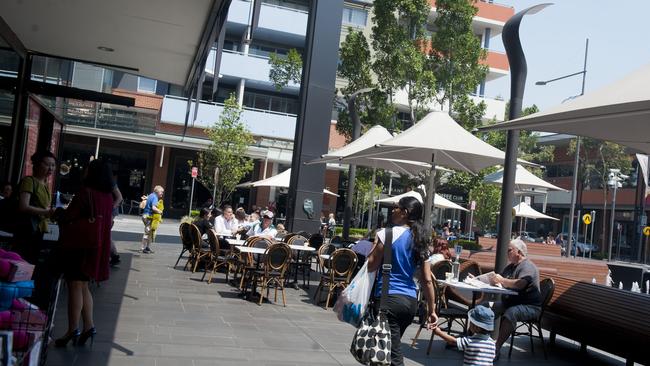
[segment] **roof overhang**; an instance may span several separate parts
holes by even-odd
[[[47,1],[25,0],[23,1],[0,1],[0,15],[16,38],[12,40],[5,40],[13,49],[17,39],[23,44],[25,50],[34,54],[62,58],[104,66],[183,86],[187,91],[196,85],[211,46],[210,42],[218,30],[220,20],[224,20],[231,0],[128,0]],[[5,35],[7,29],[0,29]]]

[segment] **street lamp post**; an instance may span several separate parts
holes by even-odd
[[[628,178],[628,176],[621,174],[619,169],[610,169],[608,185],[613,187],[614,191],[613,192],[612,205],[610,221],[609,243],[608,254],[608,261],[611,261],[613,241],[613,235],[615,219],[617,189],[621,181]],[[620,237],[618,245],[620,246]]]
[[[343,221],[342,235],[345,240],[349,239],[350,223],[352,215],[352,199],[354,192],[356,176],[356,165],[349,164],[348,184],[346,196],[346,202]],[[352,137],[352,141],[356,140],[360,135],[361,125],[359,116],[355,105],[357,96],[360,94],[373,90],[373,88],[363,88],[350,95],[348,101],[348,109],[353,126]]]
[[[567,257],[571,255],[573,232],[574,227],[573,222],[575,213],[577,186],[579,167],[579,159],[581,140],[580,136],[576,136],[576,147],[574,165],[573,181],[572,184],[570,209],[569,220],[569,230],[567,240],[567,248],[566,253]],[[585,84],[587,69],[586,70],[587,62],[589,40],[587,37],[585,44],[585,49],[583,69],[582,71],[570,74],[556,78],[544,81],[538,81],[534,84],[542,86],[555,81],[579,75],[582,75],[582,86],[580,96],[584,95]],[[579,226],[579,221],[575,223]]]

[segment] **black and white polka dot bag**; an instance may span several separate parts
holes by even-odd
[[[351,352],[357,361],[365,365],[391,365],[391,338],[390,329],[384,313],[380,312],[375,316],[372,315],[372,310],[368,310],[362,319],[361,324],[355,333],[351,347]]]
[[[392,257],[392,229],[388,228],[386,231],[384,247],[384,262],[382,266],[382,287],[379,313],[375,314],[372,306],[368,306],[359,326],[353,338],[350,351],[356,360],[361,364],[377,366],[391,364],[391,336],[390,327],[385,314],[385,300],[388,295],[388,283]]]

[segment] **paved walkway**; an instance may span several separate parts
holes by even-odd
[[[85,347],[49,348],[47,365],[144,366],[265,365],[358,365],[348,351],[354,328],[337,320],[334,313],[313,304],[310,294],[314,292],[315,284],[308,289],[287,289],[287,307],[271,302],[258,306],[239,297],[236,289],[225,283],[225,274],[218,273],[216,283],[209,285],[200,281],[201,273],[192,273],[173,267],[180,250],[176,221],[166,220],[160,230],[155,255],[138,253],[140,224],[137,217],[121,216],[115,226],[115,238],[123,261],[113,272],[110,280],[93,289],[95,296],[95,319],[98,332],[93,348]],[[516,364],[527,365],[600,365],[623,364],[621,360],[591,351],[584,357],[579,354],[577,345],[560,339],[546,362],[541,354],[541,344],[536,343],[535,348],[539,353],[530,354],[528,340],[524,339],[517,345],[510,362],[504,347],[502,360],[496,365]],[[435,339],[431,356],[425,354],[429,333],[424,334],[413,349],[409,344],[418,327],[413,324],[402,338],[408,365],[462,365],[462,353],[446,349],[442,341]],[[65,313],[66,293],[63,287],[55,320],[54,336],[60,336],[65,330]]]

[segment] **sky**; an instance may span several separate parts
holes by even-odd
[[[566,98],[580,94],[582,79],[580,75],[550,83],[545,86],[536,86],[535,81],[547,80],[581,71],[584,63],[585,39],[589,39],[585,93],[599,89],[621,78],[642,66],[650,63],[650,48],[647,41],[648,26],[650,10],[650,0],[622,0],[618,1],[592,0],[555,0],[554,4],[533,15],[526,15],[521,22],[520,37],[527,61],[528,71],[524,99],[524,107],[535,104],[542,110],[558,105]],[[508,101],[510,93],[510,76],[505,76],[486,85],[486,97],[494,97],[499,95]],[[514,6],[515,13],[546,1],[520,0],[494,0],[501,4]],[[504,51],[500,35],[491,40],[490,48],[497,51]]]

